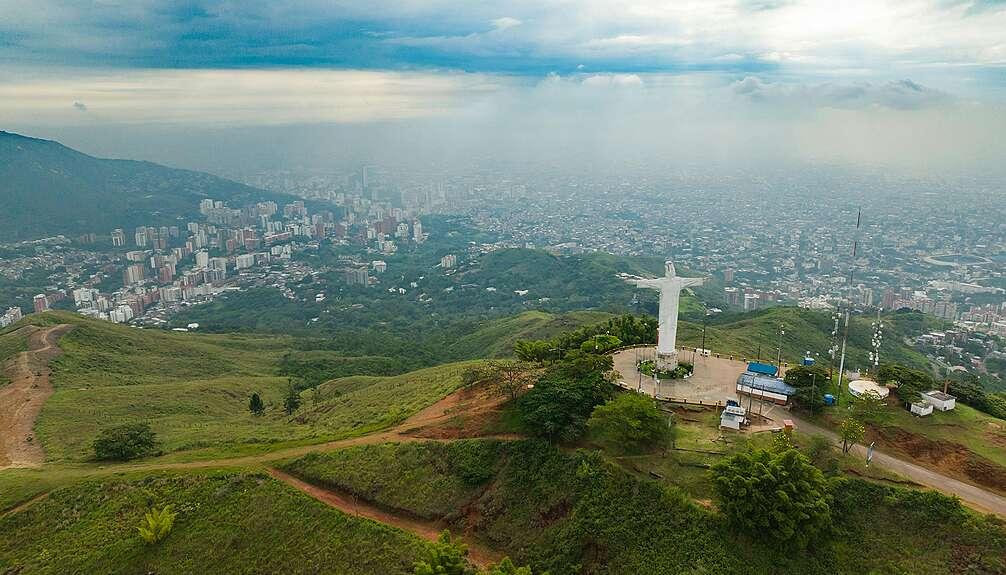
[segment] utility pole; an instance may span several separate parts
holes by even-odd
[[[855,259],[857,255],[858,245],[858,235],[861,224],[861,207],[857,215],[856,231],[855,232],[852,251],[852,261],[850,265],[849,275],[849,279],[846,292],[846,301],[847,301],[844,319],[845,323],[841,349],[841,358],[839,368],[839,380],[838,384],[839,396],[841,395],[841,389],[844,376],[844,370],[847,342],[849,332],[851,300],[851,292],[855,266]]]
[[[812,392],[810,405],[812,414],[814,413],[815,402],[816,398],[816,373],[812,373]]]
[[[781,352],[783,337],[785,333],[783,324],[780,324],[779,340],[777,358],[777,369],[781,369],[782,364],[781,359]]]

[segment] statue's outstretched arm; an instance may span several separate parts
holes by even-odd
[[[661,288],[661,279],[644,279],[641,278],[637,279],[632,279],[626,280],[630,283],[638,287],[644,288],[659,289]]]

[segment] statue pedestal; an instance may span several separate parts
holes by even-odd
[[[656,358],[656,369],[659,371],[670,371],[678,367],[678,354],[676,350],[669,353],[658,352]]]

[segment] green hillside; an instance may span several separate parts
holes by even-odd
[[[706,347],[716,353],[737,355],[755,359],[760,351],[760,358],[774,361],[778,353],[781,325],[785,333],[782,338],[783,361],[798,362],[808,350],[815,355],[820,363],[829,364],[828,350],[832,343],[833,318],[829,312],[789,307],[778,307],[745,314],[727,314],[711,318],[706,329]],[[937,319],[918,312],[893,312],[884,315],[885,333],[880,353],[883,361],[926,369],[929,363],[924,355],[913,349],[905,340],[935,327]],[[846,362],[849,369],[868,368],[873,316],[855,316],[850,323]],[[679,322],[678,342],[685,346],[699,346],[702,342],[702,323]]]
[[[413,562],[420,558],[427,544],[411,534],[339,512],[260,473],[213,473],[194,475],[156,475],[143,478],[89,481],[56,490],[23,511],[0,518],[0,572],[34,574],[98,573],[107,574],[166,573],[285,573],[292,574],[347,573],[377,575],[410,573]],[[169,504],[179,513],[170,534],[156,545],[145,545],[135,530],[147,509]]]
[[[260,190],[204,173],[169,168],[148,162],[100,159],[73,150],[58,143],[0,131],[0,195],[4,200],[4,209],[0,214],[0,241],[28,239],[59,234],[108,233],[114,228],[126,229],[140,225],[171,225],[196,217],[200,200],[207,197],[236,204],[267,200],[290,202],[292,197]]]
[[[933,575],[958,572],[963,564],[973,573],[997,573],[1006,567],[1006,531],[998,521],[975,516],[944,496],[877,485],[856,479],[833,479],[832,529],[827,537],[803,551],[738,535],[727,526],[717,511],[695,504],[679,489],[630,475],[595,452],[568,452],[534,441],[506,442],[464,441],[447,444],[427,443],[356,447],[328,454],[313,454],[288,464],[285,468],[307,480],[359,496],[390,509],[464,525],[492,547],[554,575],[570,575],[574,573],[615,574],[715,573],[724,574],[794,573],[811,574],[905,573]]]
[[[290,384],[288,377],[279,374],[280,361],[296,341],[289,337],[245,335],[208,335],[137,329],[60,312],[31,316],[36,323],[72,323],[75,327],[59,341],[64,353],[51,362],[55,392],[43,409],[35,428],[50,460],[83,460],[90,457],[90,444],[101,429],[128,422],[148,422],[159,438],[164,453],[199,451],[180,456],[210,457],[224,453],[260,451],[284,442],[315,442],[363,433],[395,423],[458,388],[462,364],[450,364],[393,377],[347,378],[320,387],[318,393],[304,392],[304,406],[291,417],[281,407]],[[259,393],[267,407],[264,415],[256,418],[247,410],[250,394]],[[345,388],[364,380],[357,390]]]
[[[574,330],[582,326],[605,322],[615,315],[606,312],[594,311],[572,312],[561,314],[554,314],[538,311],[532,311],[513,316],[487,321],[485,326],[459,339],[449,350],[458,357],[471,358],[483,357],[488,358],[507,357],[512,355],[514,342],[521,339],[549,339],[565,332]]]
[[[27,349],[27,337],[24,332],[18,329],[4,331],[0,336],[0,366],[6,365],[8,361],[12,359],[19,353]],[[5,385],[9,381],[4,373],[0,370],[0,386]]]

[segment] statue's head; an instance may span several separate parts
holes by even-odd
[[[665,263],[665,275],[668,277],[672,277],[676,276],[675,268],[673,262],[668,259]]]

